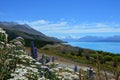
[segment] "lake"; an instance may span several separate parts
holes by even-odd
[[[96,50],[100,50],[113,53],[115,54],[119,53],[117,54],[120,54],[120,42],[70,42],[66,43],[69,44],[73,46],[77,46],[78,47],[91,49]]]

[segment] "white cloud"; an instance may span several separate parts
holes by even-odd
[[[63,21],[64,22],[56,22],[54,23],[49,21],[43,20],[39,20],[37,21],[29,22],[25,21],[21,23],[25,23],[29,25],[35,29],[37,30],[49,32],[49,31],[52,32],[55,30],[63,30],[67,28],[67,22]]]
[[[68,35],[67,34],[69,35],[72,34],[89,33],[106,33],[115,32],[113,33],[117,32],[120,32],[120,24],[114,23],[108,23],[110,24],[106,23],[107,24],[103,23],[89,23],[85,24],[87,23],[82,24],[82,23],[78,25],[74,24],[70,25],[69,22],[65,21],[54,22],[45,20],[39,20],[30,22],[25,21],[23,22],[28,24],[35,29],[48,35],[53,36],[49,34],[53,34],[55,35],[64,34]]]
[[[29,24],[34,25],[38,25],[39,27],[39,24],[48,24],[49,22],[45,20],[39,20],[37,21],[29,22]]]

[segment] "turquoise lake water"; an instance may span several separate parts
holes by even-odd
[[[113,53],[115,54],[119,53],[117,54],[120,54],[120,42],[70,42],[66,43],[69,44],[73,46],[77,46],[78,47],[91,49],[96,50],[100,50]]]

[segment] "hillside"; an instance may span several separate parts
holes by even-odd
[[[9,38],[8,36],[9,40],[13,39],[18,36],[22,36],[27,42],[26,41],[26,45],[29,45],[31,41],[35,41],[37,44],[37,46],[42,46],[46,44],[48,44],[61,43],[62,41],[56,38],[47,36],[44,34],[30,27],[29,25],[25,24],[20,24],[13,22],[0,22],[0,27],[4,29],[9,36]]]

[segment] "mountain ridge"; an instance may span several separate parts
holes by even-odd
[[[113,36],[106,37],[98,36],[86,36],[79,38],[71,38],[73,37],[68,38],[68,37],[61,40],[66,41],[70,42],[68,41],[78,42],[120,42],[120,35],[115,35]]]
[[[37,43],[35,44],[40,43],[38,44],[42,46],[46,44],[47,44],[62,43],[63,41],[53,37],[50,37],[34,29],[28,25],[26,24],[20,24],[13,22],[0,22],[0,28],[3,28],[9,36],[7,37],[11,40],[18,36],[21,36],[28,41],[25,42],[30,43],[30,41],[34,41]]]

